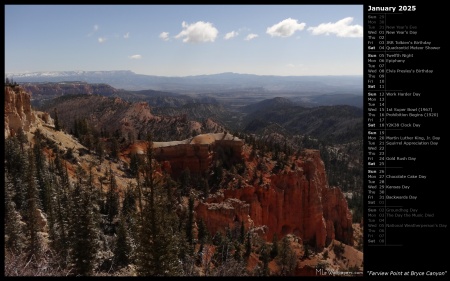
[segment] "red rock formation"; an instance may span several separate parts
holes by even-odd
[[[351,214],[341,191],[337,188],[328,188],[324,165],[317,150],[305,150],[302,159],[297,162],[298,170],[271,176],[269,187],[250,186],[240,189],[225,189],[222,194],[217,194],[208,198],[207,202],[198,204],[196,211],[197,217],[203,219],[211,233],[230,227],[236,222],[244,221],[246,228],[262,226],[267,226],[266,231],[262,236],[269,241],[276,232],[279,238],[289,233],[293,233],[308,242],[322,248],[334,238],[348,244],[352,244]]]
[[[196,208],[197,217],[203,219],[211,233],[222,231],[227,227],[231,228],[244,222],[246,228],[258,228],[264,238],[270,241],[276,232],[279,238],[287,234],[292,233],[300,237],[305,241],[322,248],[332,240],[336,239],[348,244],[353,245],[352,224],[352,218],[345,197],[339,188],[329,187],[323,162],[318,150],[304,150],[301,159],[296,162],[296,170],[273,175],[267,180],[265,187],[247,185],[241,189],[226,189],[209,197],[204,203],[200,202]],[[219,148],[231,148],[236,159],[241,158],[243,142],[239,140],[227,139],[225,134],[204,134],[190,140],[162,143],[154,143],[155,157],[158,161],[166,163],[173,175],[178,176],[186,167],[193,173],[200,173],[206,171],[214,158],[214,152]],[[132,150],[143,153],[137,144]]]
[[[192,174],[200,174],[208,170],[214,158],[214,155],[219,148],[223,149],[228,148],[231,152],[230,161],[240,160],[241,158],[243,142],[239,139],[232,136],[221,133],[216,134],[207,134],[199,135],[189,140],[174,142],[170,142],[164,143],[154,142],[155,159],[160,162],[167,161],[170,163],[172,173],[176,178],[184,169],[188,168]]]
[[[352,216],[348,208],[347,201],[343,194],[339,188],[331,188],[322,190],[323,204],[324,217],[326,218],[327,228],[327,239],[335,239],[343,242],[349,245],[353,245],[353,239],[352,226]]]
[[[207,170],[212,160],[212,153],[210,153],[210,145],[200,144],[179,144],[172,146],[155,148],[155,158],[159,161],[169,161],[172,171],[172,172],[175,177],[179,175],[185,168],[189,168],[191,173],[200,173]]]

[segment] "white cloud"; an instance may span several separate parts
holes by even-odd
[[[298,30],[303,30],[306,24],[304,23],[298,23],[296,19],[288,18],[272,26],[267,28],[266,33],[272,36],[287,37],[291,36]]]
[[[89,37],[93,35],[97,30],[98,32],[99,27],[96,23],[93,27],[93,31],[91,31],[88,35]]]
[[[167,32],[162,32],[161,34],[160,32],[159,38],[160,38],[165,41],[168,41],[169,39],[169,33]]]
[[[127,34],[123,34],[125,35],[123,36],[125,39],[129,38],[129,32],[125,33]]]
[[[132,55],[128,57],[131,59],[140,59],[143,57],[141,55],[137,54],[136,55]]]
[[[256,34],[250,33],[252,34],[248,34],[244,40],[249,41],[259,36]]]
[[[286,65],[286,66],[290,68],[294,68],[296,66],[294,64],[290,63]]]
[[[105,37],[99,37],[98,40],[99,43],[102,43],[106,41],[108,39]]]
[[[179,34],[174,37],[177,38],[184,38],[183,42],[187,43],[210,42],[214,42],[217,36],[218,31],[211,23],[207,22],[199,21],[195,23],[191,24],[187,24],[187,23],[183,21],[182,26],[183,30]]]
[[[231,39],[232,38],[238,36],[239,33],[234,31],[230,31],[232,32],[228,32],[224,37],[225,40]]]
[[[348,17],[334,23],[328,22],[330,23],[323,23],[315,27],[309,27],[308,30],[314,35],[320,35],[324,34],[327,35],[334,34],[338,37],[363,37],[363,27],[360,25],[349,25],[353,21],[353,17]]]

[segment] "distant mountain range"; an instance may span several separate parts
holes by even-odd
[[[363,95],[363,76],[278,76],[226,73],[217,74],[180,77],[171,77],[137,74],[131,71],[123,70],[117,71],[69,71],[47,72],[15,73],[6,73],[5,76],[17,82],[49,82],[80,81],[90,83],[104,83],[118,89],[133,90],[146,90],[151,89],[157,91],[165,91],[184,94],[196,94],[219,93],[231,91],[242,90],[249,92],[282,93],[289,95],[311,95],[342,94]]]

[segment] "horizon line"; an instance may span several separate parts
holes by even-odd
[[[11,75],[29,74],[48,73],[74,72],[87,72],[85,73],[94,72],[130,72],[137,75],[154,76],[158,77],[181,78],[186,77],[205,76],[209,76],[225,74],[249,75],[258,76],[266,76],[289,77],[295,77],[318,76],[363,76],[363,74],[316,74],[294,75],[285,75],[267,74],[263,74],[243,73],[227,71],[210,74],[206,74],[184,75],[185,76],[177,75],[171,76],[163,75],[147,74],[137,73],[131,70],[57,70],[55,71],[35,71],[13,72],[9,72],[5,71],[5,78]]]

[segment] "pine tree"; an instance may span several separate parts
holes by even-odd
[[[289,275],[294,269],[296,265],[296,257],[295,253],[291,247],[289,239],[286,235],[285,237],[283,237],[279,251],[279,254],[277,258],[277,263],[280,267],[280,274],[284,276]]]
[[[279,251],[278,248],[278,238],[276,233],[275,233],[272,240],[272,245],[270,253],[270,258],[273,259],[277,256]]]
[[[123,216],[127,219],[135,215],[137,211],[136,204],[136,196],[134,188],[131,182],[130,182],[124,192],[124,198],[122,204],[122,210],[121,212]]]
[[[20,254],[25,247],[26,238],[24,234],[24,223],[20,214],[17,210],[14,202],[13,201],[14,193],[14,189],[11,178],[7,171],[5,174],[5,227],[5,248],[10,250],[15,254]]]
[[[304,259],[309,258],[309,248],[308,244],[304,243],[304,253],[303,257]],[[337,256],[339,256],[339,250],[338,249],[337,253],[338,251]],[[335,251],[335,248],[334,249]]]
[[[21,151],[24,152],[24,145],[28,143],[28,139],[22,127],[20,127],[18,131],[17,138],[20,144]]]
[[[199,189],[203,192],[203,196],[206,198],[208,198],[209,194],[209,185],[207,180],[203,178],[201,178],[199,182]]]
[[[226,227],[225,231],[226,235],[226,238],[231,242],[233,239],[233,235],[231,229],[232,228]]]
[[[62,165],[57,155],[54,161],[50,162],[49,169],[49,173],[51,177],[51,189],[50,200],[48,216],[49,228],[49,236],[52,247],[57,254],[64,261],[62,265],[66,266],[69,261],[69,232],[68,234],[69,226],[69,219],[71,212],[69,201],[69,191],[70,185],[66,174],[61,172],[63,171]]]
[[[106,205],[108,222],[111,227],[112,224],[114,219],[119,212],[119,197],[116,180],[112,170],[110,167],[110,187],[107,194]]]
[[[73,125],[72,132],[73,136],[74,136],[79,139],[80,137],[79,127],[79,123],[78,119],[74,119],[74,123]]]
[[[27,193],[26,188],[27,174],[23,172],[27,170],[28,163],[27,154],[21,151],[19,142],[16,137],[10,137],[5,140],[5,171],[11,175],[11,181],[14,191],[12,199],[18,211],[22,212],[24,208],[26,200],[25,199]]]
[[[223,236],[221,232],[217,232],[215,236],[215,240],[217,245],[216,248],[214,255],[214,260],[217,265],[220,265],[226,262],[231,255],[231,250],[233,246],[232,245],[229,239],[228,240],[226,236]]]
[[[137,154],[135,153],[131,153],[130,158],[130,173],[132,177],[136,177],[138,175],[139,169],[139,159]]]
[[[99,159],[101,163],[104,159],[105,153],[104,154],[104,149],[105,149],[103,141],[97,136],[94,136],[94,141],[93,139],[95,150],[99,158]]]
[[[118,138],[113,137],[111,141],[111,156],[112,158],[117,160],[119,157],[119,149],[120,151],[119,143],[117,139]]]
[[[235,241],[234,246],[235,251],[233,255],[233,257],[237,262],[241,262],[242,261],[241,244],[237,241]]]
[[[242,178],[240,177],[239,176],[238,181],[237,188],[240,189],[242,188]]]
[[[58,115],[56,107],[54,110],[54,126],[55,130],[59,131],[60,129],[61,131],[61,124],[60,126]]]
[[[190,172],[189,168],[185,168],[182,172],[180,178],[180,184],[181,194],[185,196],[189,195],[190,189],[190,181],[191,179]]]
[[[245,228],[244,221],[242,221],[241,223],[240,232],[239,241],[242,245],[244,243],[245,239]]]
[[[165,179],[165,187],[167,198],[167,212],[172,212],[173,210],[173,206],[177,205],[177,198],[175,194],[177,188],[176,185],[177,184],[170,176],[165,173],[164,177]]]
[[[192,244],[193,242],[193,233],[194,213],[194,197],[192,196],[189,197],[188,209],[188,213],[186,225],[186,239],[189,244]]]
[[[94,267],[94,261],[98,248],[98,229],[96,222],[93,206],[90,195],[87,191],[87,187],[77,184],[71,193],[71,202],[73,205],[73,210],[71,214],[69,227],[70,231],[70,255],[73,266],[74,274],[77,276],[88,276],[92,274]]]
[[[266,243],[264,243],[261,248],[260,255],[259,259],[263,262],[262,273],[263,276],[268,276],[270,275],[270,271],[268,266],[270,258],[269,248],[268,247]]]
[[[252,244],[251,233],[250,230],[247,234],[247,236],[245,244],[245,248],[246,250],[244,254],[244,257],[248,258],[250,256],[252,249]]]
[[[204,247],[204,243],[202,242],[201,241],[198,252],[196,254],[196,261],[195,261],[197,266],[201,266],[202,264],[202,259]]]
[[[217,246],[221,244],[223,242],[224,238],[221,232],[219,231],[217,231],[213,237],[212,239],[213,245]]]
[[[146,160],[144,168],[144,181],[142,189],[146,191],[142,195],[145,204],[142,211],[142,224],[140,227],[140,237],[139,246],[137,250],[137,271],[139,275],[148,276],[168,276],[181,274],[181,265],[178,259],[179,255],[179,251],[178,246],[180,242],[180,237],[177,231],[178,220],[175,212],[167,213],[167,192],[163,190],[163,179],[155,173],[156,163],[153,162],[153,145],[150,135],[147,139]]]
[[[208,230],[205,223],[202,219],[200,219],[198,225],[198,241],[201,243],[205,243],[209,241],[209,235]]]
[[[115,243],[114,252],[114,263],[118,266],[126,266],[129,264],[132,250],[130,243],[130,238],[128,232],[126,219],[123,213],[120,217],[117,233],[117,238]]]
[[[221,161],[217,161],[216,165],[214,168],[214,173],[212,179],[212,183],[217,186],[220,184],[223,179],[223,177],[224,173],[223,168],[221,163],[218,163]]]
[[[38,258],[42,255],[43,246],[39,232],[40,232],[38,221],[38,215],[40,215],[38,194],[37,187],[37,182],[35,176],[34,156],[32,150],[28,150],[28,155],[29,159],[28,160],[29,165],[26,172],[27,176],[26,186],[27,189],[25,209],[24,217],[26,221],[26,231],[28,239],[27,250],[29,257],[35,256],[34,257]]]
[[[180,262],[182,267],[181,272],[187,273],[188,272],[192,272],[192,267],[195,262],[194,255],[194,246],[186,241],[185,237],[182,237],[182,239],[177,239],[178,241],[178,246],[177,244],[178,252],[178,259]]]
[[[44,154],[43,155],[42,139],[42,135],[40,130],[36,130],[34,138],[35,142],[33,149],[35,162],[36,172],[36,176],[38,184],[39,198],[40,203],[44,212],[49,214],[50,203],[52,190],[51,192],[50,176],[48,172],[48,169]]]

